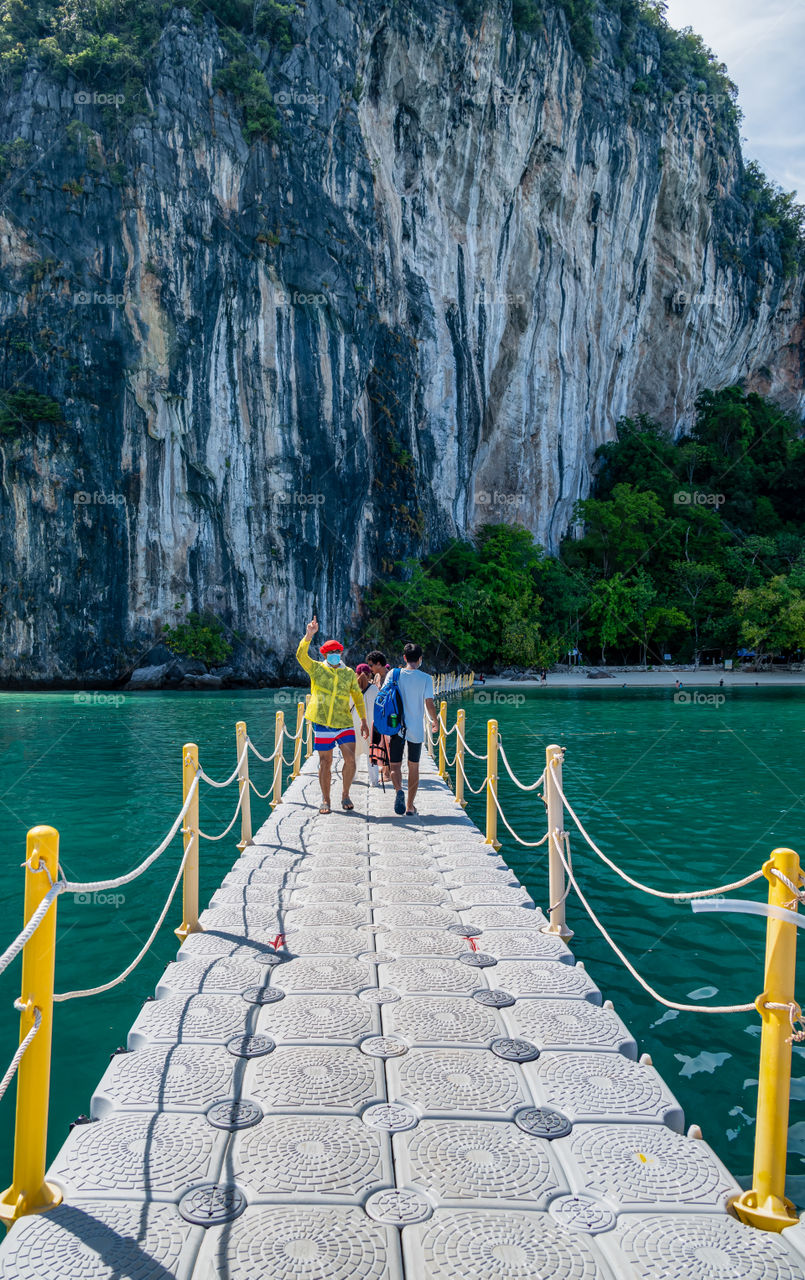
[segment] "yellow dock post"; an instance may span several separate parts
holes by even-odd
[[[313,730],[311,721],[307,721],[306,736],[306,758],[310,758],[313,753]],[[311,694],[307,694],[305,700],[305,707],[307,708],[312,696]]]
[[[199,793],[197,788],[184,819],[183,842],[186,855],[183,877],[183,923],[173,932],[183,941],[189,934],[202,931],[198,918],[199,886]],[[186,800],[199,767],[198,748],[193,742],[183,746],[183,805]]]
[[[59,1187],[45,1181],[47,1133],[49,1100],[56,935],[56,903],[55,899],[37,929],[22,949],[20,1045],[35,1025],[37,1011],[41,1015],[38,1030],[30,1042],[18,1068],[15,1133],[12,1184],[0,1197],[0,1218],[7,1227],[23,1215],[47,1210],[63,1201]],[[58,832],[50,826],[36,826],[27,832],[24,910],[24,923],[28,922],[58,877]]]
[[[299,774],[301,766],[302,736],[303,732],[304,704],[299,700],[297,708],[296,733],[294,747],[292,779],[295,779]]]
[[[446,761],[446,727],[447,705],[446,701],[441,700],[439,710],[438,757],[438,768],[439,776],[443,779],[447,778]]]
[[[486,836],[485,843],[492,845],[497,851],[501,846],[497,839],[497,809],[494,797],[497,796],[498,778],[498,724],[496,720],[490,719],[487,723],[487,771]]]
[[[250,804],[250,794],[248,750],[245,750],[247,739],[247,727],[245,722],[241,721],[236,723],[236,740],[237,760],[239,761],[238,776],[239,794],[242,798],[241,807],[241,839],[237,846],[241,851],[253,843]]]
[[[273,793],[271,803],[272,810],[281,802],[282,782],[282,753],[284,726],[284,713],[279,709],[275,714],[275,748]]]
[[[784,1196],[792,1053],[791,1005],[797,1017],[801,1011],[794,1001],[797,925],[770,917],[767,921],[764,990],[755,1002],[762,1020],[756,1132],[752,1187],[735,1200],[732,1207],[741,1221],[766,1231],[779,1232],[798,1221],[798,1216],[791,1201]],[[796,910],[797,903],[787,885],[772,873],[775,868],[799,889],[803,881],[798,855],[790,849],[776,848],[762,869],[769,882],[769,904]],[[782,1007],[768,1008],[769,1003]]]
[[[549,893],[550,911],[549,924],[543,928],[543,932],[555,934],[565,940],[573,937],[573,931],[568,928],[565,921],[565,873],[563,864],[555,842],[554,831],[564,832],[564,806],[555,783],[562,785],[563,749],[554,743],[546,748],[546,765],[544,791],[547,812],[548,838]],[[552,763],[557,777],[550,771]]]
[[[465,709],[459,708],[457,712],[456,755],[455,794],[456,802],[463,808],[467,806],[464,798],[464,775],[463,771],[464,763]]]

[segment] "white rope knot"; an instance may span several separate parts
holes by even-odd
[[[803,1021],[801,1007],[795,1002],[784,1003],[772,1002],[764,1002],[764,1008],[788,1012],[792,1035],[786,1039],[786,1044],[797,1043],[805,1040],[805,1025]],[[796,1023],[800,1023],[801,1030],[796,1029]]]
[[[45,873],[48,879],[49,885],[51,888],[55,885],[46,862],[36,852],[30,856],[32,857],[20,864],[32,873]],[[39,865],[35,866],[32,865],[32,859],[35,855],[39,858]]]
[[[785,908],[789,910],[796,910],[798,903],[805,903],[805,891],[797,887],[785,874],[775,867],[771,867],[771,873],[790,889],[794,896],[792,900],[784,904]]]
[[[33,1006],[33,1025],[19,1046],[13,1057],[5,1074],[0,1082],[0,1098],[2,1098],[13,1078],[24,1055],[37,1033],[40,1027],[42,1019],[42,1013],[38,1006]],[[21,1012],[28,1011],[31,1007],[30,1001],[23,1002],[20,998],[14,1001],[14,1008]]]

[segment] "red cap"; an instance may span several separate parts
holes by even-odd
[[[344,647],[338,640],[330,639],[320,646],[320,652],[323,654],[327,654],[333,652],[343,652]]]

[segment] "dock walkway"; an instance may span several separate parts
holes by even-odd
[[[114,1056],[92,1099],[92,1123],[75,1126],[47,1175],[64,1189],[64,1204],[43,1215],[21,1218],[0,1248],[0,1277],[7,1280],[558,1280],[805,1280],[805,1234],[799,1225],[777,1236],[742,1225],[726,1212],[727,1200],[741,1190],[704,1140],[686,1136],[682,1109],[607,1000],[561,940],[541,932],[544,916],[453,799],[429,758],[424,758],[419,819],[398,819],[391,812],[391,795],[356,782],[354,814],[319,815],[314,761],[310,759],[200,917],[205,932],[190,935],[132,1026],[127,1052]]]

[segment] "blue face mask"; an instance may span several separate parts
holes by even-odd
[[[331,667],[336,667],[340,665],[341,658],[339,653],[328,653],[326,656],[326,661]]]

